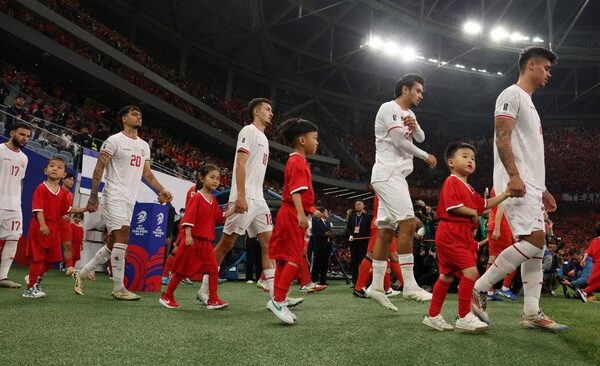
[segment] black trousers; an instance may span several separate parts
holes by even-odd
[[[367,253],[368,244],[369,240],[356,240],[349,242],[351,257],[350,269],[352,274],[352,281],[354,285],[358,277],[359,268],[360,264]]]
[[[261,246],[256,238],[246,239],[246,262],[245,264],[246,280],[254,280],[258,281],[261,275],[262,271],[262,267]]]
[[[314,239],[314,260],[312,266],[311,278],[313,282],[321,284],[326,284],[327,278],[327,274],[329,263],[329,259],[331,254],[332,244],[324,240]]]

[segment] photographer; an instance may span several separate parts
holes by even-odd
[[[565,286],[569,286],[574,290],[581,288],[586,288],[588,280],[592,272],[593,264],[593,260],[589,257],[585,258],[586,265],[582,267],[580,266],[583,256],[579,250],[571,249],[568,254],[569,256],[568,260],[569,264],[567,266],[573,268],[565,274],[557,277],[563,286],[564,293],[567,294]]]

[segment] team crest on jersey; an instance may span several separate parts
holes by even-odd
[[[503,111],[508,111],[509,104],[508,103],[504,103],[503,106]]]
[[[143,157],[145,154],[144,150],[141,150],[141,156]]]
[[[393,114],[392,119],[393,117],[393,121],[397,121],[397,115],[395,114]]]
[[[240,142],[245,143],[246,139],[245,137],[241,139],[243,140]]]

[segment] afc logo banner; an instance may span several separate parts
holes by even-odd
[[[145,211],[140,211],[137,215],[137,223],[138,225],[144,223],[146,221],[147,217],[147,212]]]

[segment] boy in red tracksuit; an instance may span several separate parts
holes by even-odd
[[[228,303],[219,298],[217,291],[218,285],[218,266],[212,243],[215,238],[215,230],[216,224],[222,224],[226,218],[233,213],[233,206],[224,215],[218,204],[217,199],[211,192],[219,186],[220,176],[220,169],[214,165],[208,164],[201,167],[200,174],[202,181],[202,188],[191,197],[188,203],[181,225],[185,231],[184,242],[179,244],[173,265],[173,275],[166,290],[159,299],[159,303],[167,308],[180,308],[174,297],[174,292],[179,284],[183,279],[191,277],[200,272],[209,276],[209,298],[207,304],[208,310],[221,309],[227,307]]]
[[[449,288],[453,281],[456,273],[462,273],[458,293],[458,317],[455,327],[464,331],[473,332],[488,330],[488,324],[481,321],[470,311],[472,293],[476,279],[478,278],[477,257],[478,244],[473,237],[473,232],[479,224],[478,216],[488,209],[496,206],[505,200],[509,196],[504,192],[486,201],[467,183],[467,177],[475,171],[475,149],[472,145],[461,142],[455,142],[448,146],[445,153],[446,162],[452,174],[444,181],[440,194],[437,209],[437,213],[440,223],[436,231],[435,242],[440,276],[434,287],[432,298],[428,314],[423,319],[423,324],[440,331],[450,331],[455,329],[443,319],[441,309]]]
[[[309,224],[309,215],[322,216],[314,207],[314,195],[311,172],[306,156],[316,153],[318,145],[318,129],[312,122],[297,118],[293,118],[284,122],[280,127],[280,133],[292,146],[294,150],[289,156],[285,166],[284,175],[284,188],[282,198],[282,204],[277,215],[277,221],[269,245],[269,257],[277,262],[274,283],[275,289],[273,298],[268,301],[267,308],[272,312],[283,322],[287,324],[294,324],[297,318],[288,308],[285,300],[291,284],[305,258],[306,250],[305,237]]]
[[[586,264],[587,257],[591,257],[593,260],[592,272],[587,282],[587,287],[584,289],[577,289],[576,294],[583,302],[587,302],[589,297],[593,296],[593,292],[600,290],[600,223],[596,223],[594,227],[597,237],[592,240],[589,245],[581,261],[581,266],[585,266]]]

